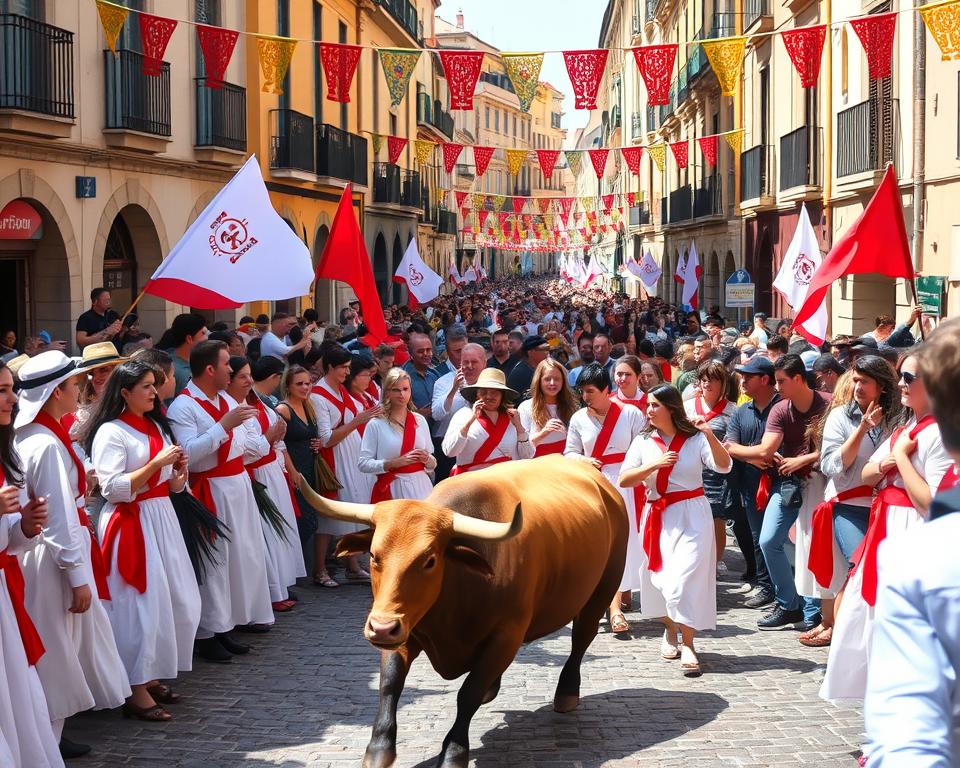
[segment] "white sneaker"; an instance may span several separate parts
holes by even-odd
[[[723,578],[727,576],[729,570],[727,566],[722,560],[717,563],[717,570],[716,568],[718,578]]]

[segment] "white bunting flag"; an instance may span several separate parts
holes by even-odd
[[[683,286],[681,303],[690,306],[695,310],[699,308],[698,293],[699,282],[701,274],[701,269],[695,245],[692,241],[691,246],[684,265],[681,276],[683,281]]]
[[[394,276],[394,282],[405,284],[412,299],[410,306],[415,309],[417,304],[426,304],[438,297],[443,283],[443,278],[431,269],[422,259],[419,253],[416,240],[411,240]]]
[[[662,273],[662,269],[654,259],[649,251],[646,251],[639,265],[640,275],[640,279],[647,293],[654,296],[656,295],[656,287]]]
[[[822,258],[818,241],[805,207],[802,206],[797,228],[784,257],[782,265],[773,283],[773,287],[781,293],[788,304],[795,310],[802,306],[812,277],[821,264]],[[826,338],[828,316],[826,306],[826,296],[811,317],[795,328],[807,339],[816,339],[819,344]]]

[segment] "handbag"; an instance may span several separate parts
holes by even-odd
[[[802,491],[802,481],[797,477],[790,475],[781,478],[780,492],[782,508],[787,509],[792,511],[799,510],[803,502]]]
[[[321,454],[315,455],[315,477],[316,479],[315,488],[319,494],[334,493],[344,487],[338,480],[327,462]]]

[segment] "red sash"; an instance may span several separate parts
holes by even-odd
[[[158,480],[162,471],[158,470],[149,478],[145,489],[138,494],[133,501],[117,504],[106,526],[101,548],[108,574],[112,566],[112,550],[115,544],[118,550],[117,559],[118,570],[124,581],[135,588],[142,595],[147,589],[147,569],[145,545],[140,515],[140,501],[169,496],[169,485]],[[117,418],[133,429],[147,436],[149,448],[149,461],[154,459],[163,448],[164,442],[158,427],[151,419],[135,416],[126,410]]]
[[[25,583],[21,568],[17,557],[2,550],[0,554],[0,569],[4,574],[8,593],[12,605],[26,655],[29,665],[33,666],[41,658],[45,651],[41,638],[25,607]],[[0,488],[5,484],[5,474],[0,466]]]
[[[626,453],[618,454],[611,456],[603,456],[611,438],[622,409],[618,402],[611,400],[609,408],[602,423],[601,428],[591,452],[590,458],[598,460],[604,465],[612,463],[622,462]],[[615,461],[615,457],[619,457]]]
[[[648,398],[647,393],[641,392],[639,398],[631,399],[623,397],[619,392],[610,396],[611,401],[616,401],[622,404],[633,405],[643,412],[644,412],[647,406]]]
[[[484,411],[481,411],[477,420],[489,436],[476,452],[471,463],[465,464],[458,464],[451,471],[451,476],[470,471],[483,467],[511,460],[510,456],[504,456],[490,460],[489,458],[492,453],[500,444],[510,424],[510,420],[505,413],[501,413],[496,425],[491,421]]]
[[[565,440],[558,440],[547,443],[542,443],[535,448],[535,458],[542,456],[556,454],[562,454],[565,448]]]
[[[828,588],[833,580],[833,548],[834,544],[833,527],[833,515],[834,505],[853,499],[872,496],[873,490],[870,486],[858,486],[842,492],[832,498],[817,505],[812,514],[811,524],[810,545],[807,564],[808,569],[814,574],[817,582],[821,587]]]
[[[349,394],[345,388],[341,386],[338,391],[342,399],[338,400],[333,394],[323,387],[315,386],[311,392],[322,397],[335,406],[340,414],[340,422],[333,428],[336,429],[344,423],[346,410],[349,409],[356,417],[357,411]],[[322,447],[320,453],[335,476],[337,474],[334,448]],[[336,492],[322,495],[332,499],[336,499]]]
[[[939,493],[954,488],[960,480],[955,464],[951,464],[941,480],[937,490]]]
[[[757,511],[762,513],[768,504],[772,489],[772,479],[768,471],[763,471],[760,478],[755,496],[755,502]]]
[[[709,412],[706,409],[704,398],[698,396],[694,400],[695,410],[698,416],[703,417],[704,421],[708,423],[713,419],[723,413],[727,405],[727,399],[721,398]]]
[[[861,555],[857,567],[863,567],[861,594],[868,605],[875,606],[878,584],[877,555],[879,546],[886,536],[887,530],[887,511],[890,506],[914,507],[913,503],[906,490],[891,484],[899,473],[894,466],[885,476],[888,485],[879,491],[875,497],[871,506],[868,529],[860,550]],[[928,415],[919,421],[909,432],[910,439],[915,439],[920,432],[935,423],[933,417]],[[902,426],[894,431],[890,439],[891,450],[896,443],[903,430]]]
[[[379,389],[375,381],[372,378],[366,390],[366,394],[371,398],[372,402],[368,407],[370,407],[376,403],[380,398],[381,394]]]
[[[651,503],[643,533],[643,547],[648,559],[648,567],[651,571],[659,572],[663,566],[660,539],[662,529],[662,515],[666,508],[672,504],[705,495],[702,487],[690,490],[667,492],[668,481],[674,465],[660,468],[657,472],[655,486],[660,498]],[[652,439],[661,448],[662,452],[673,451],[678,453],[689,436],[678,432],[667,446],[659,436],[654,435]]]
[[[379,475],[372,489],[371,500],[372,504],[392,499],[391,484],[399,474],[411,474],[425,470],[425,465],[421,462],[412,464],[394,469]],[[414,447],[417,429],[416,419],[413,413],[408,411],[405,419],[400,452],[401,456],[411,451]]]
[[[34,423],[46,428],[58,439],[67,451],[74,464],[77,475],[77,495],[74,500],[84,500],[86,492],[86,475],[84,466],[74,450],[71,441],[67,432],[59,422],[55,420],[46,412],[41,410],[34,419]],[[98,594],[101,600],[110,600],[110,594],[106,579],[106,569],[100,548],[92,539],[90,551],[90,564]],[[77,513],[80,524],[89,530],[90,522],[83,506],[77,505]]]

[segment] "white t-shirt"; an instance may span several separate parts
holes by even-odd
[[[261,345],[260,349],[261,357],[271,356],[284,361],[292,348],[288,346],[270,330],[261,337]]]

